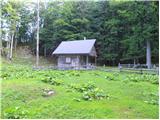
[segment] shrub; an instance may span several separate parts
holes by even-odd
[[[67,71],[67,75],[66,73],[67,76],[72,76],[79,77],[80,76],[79,72],[75,71]]]
[[[44,77],[44,79],[43,77],[41,81],[46,82],[44,83],[49,83],[53,80],[52,79],[51,77]]]
[[[63,81],[61,80],[55,79],[51,79],[53,80],[49,83],[52,85],[58,85],[56,86],[63,84]]]
[[[79,92],[82,92],[90,90],[96,88],[95,84],[91,82],[87,82],[89,83],[79,84],[70,84],[69,87]]]
[[[48,83],[52,85],[58,85],[56,86],[63,84],[63,81],[61,80],[50,77],[46,77],[42,79],[43,82]]]
[[[81,85],[79,84],[73,84],[69,85],[69,89],[70,88],[82,93],[82,98],[85,100],[89,100],[98,99],[99,100],[105,98],[106,96],[103,91],[104,90],[99,89],[101,88],[96,87],[94,83],[90,82],[82,84]]]
[[[105,79],[110,80],[117,80],[117,76],[114,74],[107,74],[105,77]]]
[[[145,81],[148,81],[154,84],[159,84],[159,82],[158,75],[143,75],[143,79],[145,79]]]
[[[99,73],[94,72],[93,74],[96,76],[100,76]]]
[[[87,91],[83,92],[83,99],[85,100],[89,100],[98,99],[99,100],[105,98],[106,96],[103,91],[104,90],[102,90],[98,88],[94,88],[94,89]]]
[[[22,119],[27,118],[29,112],[26,110],[24,110],[19,107],[14,107],[16,108],[11,108],[6,110],[4,113],[4,118],[11,119]]]
[[[159,104],[159,100],[158,97],[159,99],[159,94],[157,93],[158,94],[152,93],[146,93],[148,94],[144,94],[146,98],[147,99],[143,102],[150,104],[157,105]]]
[[[82,89],[80,84],[70,84],[68,87],[75,90],[79,92],[83,92],[84,91],[83,88]]]
[[[1,77],[4,79],[8,79],[6,78],[10,77],[10,74],[6,72],[2,72],[0,76]]]
[[[158,76],[156,75],[152,75],[142,74],[144,75],[131,74],[132,75],[127,75],[126,80],[136,82],[142,81],[146,81],[150,82],[154,84],[158,84],[159,82]]]

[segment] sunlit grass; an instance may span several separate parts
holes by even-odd
[[[75,71],[73,70],[69,71],[47,70],[43,70],[37,71],[32,69],[31,65],[25,64],[20,65],[16,63],[13,64],[9,63],[5,63],[1,66],[3,71],[1,77],[3,77],[2,86],[2,118],[158,118],[158,104],[156,103],[158,100],[158,84],[154,84],[149,81],[143,80],[137,82],[135,81],[126,80],[127,73],[120,73],[104,72],[96,70],[90,71]],[[104,91],[104,93],[110,97],[99,100],[95,100],[87,101],[82,98],[82,93],[75,91],[68,91],[68,85],[72,84],[76,84],[80,85],[89,82],[89,81],[93,82],[96,86]],[[46,77],[51,77],[57,79],[62,80],[63,84],[58,86],[43,82],[42,79],[48,78]],[[43,89],[47,88],[55,92],[53,95],[46,97],[43,96]],[[80,101],[75,100],[80,98]],[[140,74],[135,76],[141,76]]]

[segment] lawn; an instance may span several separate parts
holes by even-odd
[[[18,63],[9,63],[3,60],[2,66],[2,70],[1,75],[2,79],[1,86],[2,84],[1,93],[2,93],[1,100],[1,118],[49,118],[114,118],[154,118],[158,119],[159,115],[158,94],[158,76],[154,75],[144,75],[123,73],[105,72],[96,70],[84,71],[78,71],[70,70],[66,71],[52,70],[33,70],[30,64]],[[53,95],[46,96],[44,92],[45,88],[54,91]]]

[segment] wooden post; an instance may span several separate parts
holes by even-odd
[[[143,74],[142,68],[140,68],[140,74]]]
[[[95,67],[97,64],[97,60],[95,55]]]
[[[88,54],[86,57],[86,65],[88,68]]]
[[[79,68],[79,56],[77,54],[77,66],[76,64],[78,70]]]
[[[136,65],[136,60],[134,58],[134,67],[133,65],[134,69]]]
[[[157,67],[156,69],[157,71],[158,76],[159,74],[159,67]]]
[[[118,67],[120,72],[121,72],[122,68],[121,64],[119,62]]]

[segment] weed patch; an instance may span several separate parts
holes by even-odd
[[[103,90],[95,86],[95,84],[91,82],[87,82],[89,83],[81,84],[73,84],[69,85],[69,88],[76,90],[78,92],[82,93],[82,99],[87,100],[92,100],[97,99],[98,100],[102,99],[106,97],[108,97],[108,96],[104,94]],[[75,100],[79,101],[81,100],[77,99]]]
[[[24,119],[28,117],[28,113],[30,112],[19,107],[13,107],[15,108],[10,108],[5,111],[4,113],[4,117],[8,119]]]
[[[109,80],[113,80],[114,81],[118,80],[118,76],[114,74],[106,74],[105,79]]]
[[[149,82],[153,84],[159,84],[159,80],[157,75],[149,75],[145,74],[147,75],[143,74],[144,75],[130,74],[132,75],[127,75],[125,80],[130,81],[137,82],[144,81]]]
[[[63,84],[63,81],[61,80],[50,77],[44,77],[42,80],[43,82],[48,83],[52,85],[54,85],[58,86]]]
[[[145,101],[143,102],[154,105],[158,105],[159,103],[159,98],[158,100],[159,96],[157,92],[157,94],[153,93],[146,93],[142,94],[145,96]]]

